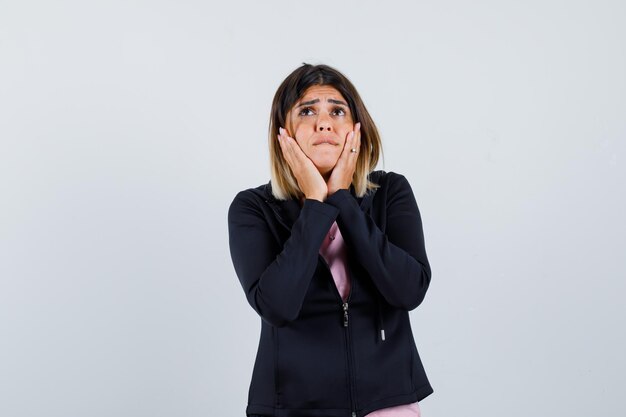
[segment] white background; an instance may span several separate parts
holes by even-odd
[[[243,416],[260,325],[235,276],[228,250],[226,212],[236,192],[268,182],[267,129],[271,99],[280,82],[303,62],[334,65],[355,83],[382,133],[386,160],[377,168],[402,173],[409,179],[420,207],[433,277],[425,302],[411,314],[418,349],[435,392],[422,402],[423,417],[623,416],[626,383],[625,294],[626,3],[619,1],[316,1],[36,1],[0,0],[0,415],[8,417],[160,417]]]

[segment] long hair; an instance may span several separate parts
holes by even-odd
[[[359,94],[351,82],[341,73],[335,69],[326,65],[311,65],[305,63],[290,74],[280,85],[274,97],[272,104],[269,127],[269,143],[272,192],[275,198],[282,200],[293,198],[300,199],[303,194],[292,171],[284,157],[277,138],[279,126],[286,127],[288,113],[311,86],[331,86],[340,92],[347,102],[355,124],[360,121],[361,144],[352,181],[355,193],[359,197],[364,196],[368,190],[378,188],[378,185],[370,181],[368,177],[377,164],[382,151],[382,143],[377,129]]]

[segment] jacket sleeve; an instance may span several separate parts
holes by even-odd
[[[235,197],[228,211],[229,243],[231,256],[236,273],[245,292],[248,302],[263,319],[274,326],[282,326],[298,317],[308,288],[317,266],[319,249],[338,213],[337,208],[312,199],[305,200],[299,215],[292,227],[290,236],[282,247],[271,232],[264,212],[257,201],[243,190]]]
[[[426,253],[420,213],[411,188],[405,177],[399,174],[389,173],[390,177],[388,185],[386,230],[384,234],[370,216],[361,210],[356,199],[345,189],[338,190],[324,202],[339,208],[337,223],[352,253],[369,274],[374,284],[387,302],[395,307],[411,310],[417,307],[423,300],[431,279],[431,271]]]

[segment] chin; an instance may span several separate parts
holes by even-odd
[[[314,164],[320,173],[324,174],[332,170],[335,166],[337,162],[337,160],[333,161],[318,161],[314,162]]]

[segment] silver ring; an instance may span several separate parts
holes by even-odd
[[[351,153],[356,153],[357,151],[357,149],[355,148],[351,148]]]

